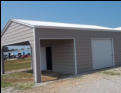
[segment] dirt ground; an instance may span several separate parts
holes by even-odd
[[[117,67],[119,68],[115,68],[107,70],[99,71],[86,74],[82,75],[74,76],[60,80],[53,81],[44,83],[38,84],[35,85],[34,88],[26,90],[20,91],[16,91],[12,89],[9,89],[11,88],[2,91],[2,93],[121,93],[121,67]]]

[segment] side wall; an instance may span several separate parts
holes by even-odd
[[[92,55],[91,42],[91,38],[112,38],[114,42],[113,46],[114,48],[114,57],[115,65],[117,66],[121,65],[121,41],[120,43],[121,39],[121,32],[102,32],[104,31],[100,32],[102,31],[98,32],[92,31],[88,32],[90,31],[86,32],[82,31],[82,33],[80,30],[79,35],[79,36],[77,44],[77,48],[78,52],[77,51],[78,56],[77,61],[78,59],[78,73],[80,73],[87,70],[91,70],[93,69],[92,66]]]
[[[38,38],[75,38],[76,45],[77,65],[77,69],[78,73],[84,72],[90,70],[94,69],[92,67],[92,61],[91,44],[91,38],[113,38],[114,42],[114,55],[115,65],[121,65],[121,41],[120,43],[121,39],[121,32],[114,32],[102,31],[104,30],[100,31],[87,31],[81,30],[83,31],[78,30],[66,29],[59,29],[55,28],[57,29],[42,28],[38,28],[36,29]],[[62,67],[61,69],[63,69]]]

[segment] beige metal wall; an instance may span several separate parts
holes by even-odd
[[[86,31],[67,29],[55,29],[40,28],[36,29],[37,32],[37,34],[36,34],[38,38],[75,38],[76,42],[76,46],[77,54],[76,52],[77,58],[77,65],[78,73],[84,72],[90,70],[94,69],[92,67],[92,62],[91,45],[91,38],[113,38],[114,42],[114,56],[115,64],[117,65],[121,65],[121,32],[114,32],[102,31],[104,30],[100,31]],[[61,69],[65,69],[67,68],[63,68]]]
[[[1,43],[4,47],[4,45],[8,45],[12,44],[19,43],[23,42],[28,41],[32,43],[33,41],[33,29],[27,26],[19,24],[19,23],[12,22],[9,26],[7,30],[6,30],[4,34],[1,38]]]
[[[52,47],[52,68],[54,69],[51,69],[55,72],[66,73],[74,73],[75,71],[75,66],[74,61],[75,63],[74,58],[74,50],[73,48],[74,44],[72,39],[68,40],[70,39],[57,39],[59,40],[55,39],[50,39],[52,40],[41,40],[40,44],[41,44],[42,47]],[[40,50],[41,52],[41,49]]]

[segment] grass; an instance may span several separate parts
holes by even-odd
[[[107,71],[103,71],[104,74],[111,75],[120,75],[120,73],[119,72]]]
[[[34,84],[33,77],[33,76],[32,72],[28,71],[30,72],[18,72],[10,74],[4,75],[1,77],[2,81],[1,82],[1,87],[3,88],[8,87],[12,87],[18,90],[22,90],[32,88]]]
[[[113,75],[111,76],[117,75],[117,76],[121,75],[121,67],[120,67],[116,69],[114,69],[116,68],[112,69],[101,71],[101,73],[108,75]]]
[[[19,90],[23,90],[33,88],[34,84],[33,82],[30,82],[22,84],[17,84],[15,87],[15,89]]]
[[[9,87],[13,85],[9,82],[2,81],[1,84],[2,88]]]
[[[19,72],[3,75],[1,77],[1,87],[3,88],[8,87],[12,87],[18,90],[22,90],[30,88],[32,88],[34,84],[33,75],[32,71],[22,71],[24,72]],[[31,66],[31,58],[25,58],[27,59],[22,59],[12,60],[5,62],[5,71],[11,71],[21,69],[30,68]]]
[[[9,71],[21,69],[30,68],[31,66],[31,59],[29,58],[25,58],[27,59],[22,59],[12,60],[5,62],[5,71]]]

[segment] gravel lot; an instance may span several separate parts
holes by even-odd
[[[105,74],[101,72],[95,72],[97,73],[85,74],[87,75],[82,75],[75,77],[71,77],[63,80],[59,80],[51,82],[41,84],[37,84],[34,88],[28,90],[20,91],[13,91],[13,89],[2,89],[2,93],[121,93],[121,74],[119,75],[112,74],[114,75]],[[111,69],[111,71],[115,71],[121,73],[121,67],[115,69]]]

